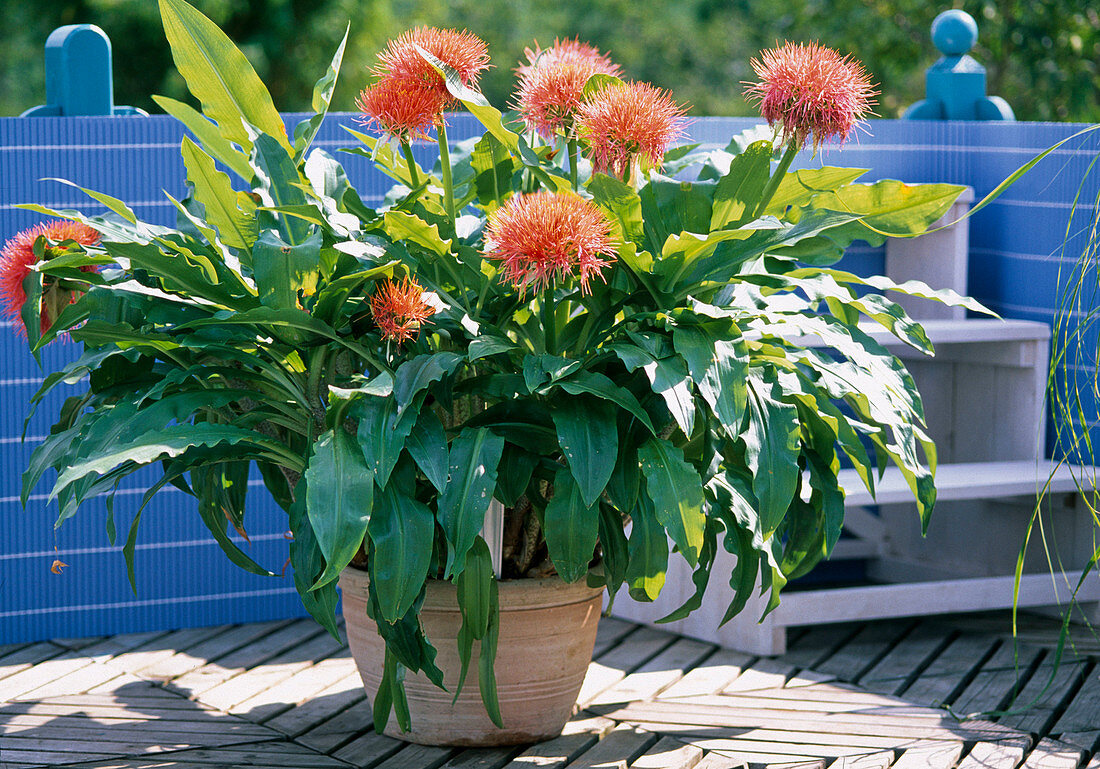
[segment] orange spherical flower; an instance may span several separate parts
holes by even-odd
[[[374,130],[403,142],[409,142],[414,139],[427,137],[427,133],[442,114],[444,104],[435,91],[422,85],[392,78],[384,77],[362,91],[355,104],[363,114],[359,121]]]
[[[683,135],[686,121],[682,118],[687,110],[674,102],[670,93],[641,82],[628,82],[620,86],[610,84],[593,94],[578,109],[577,123],[581,134],[587,141],[595,170],[624,177],[629,173],[636,157],[642,156],[653,166],[659,166],[666,150],[672,141]]]
[[[0,309],[9,320],[18,321],[15,325],[21,334],[27,333],[19,316],[27,298],[23,285],[24,280],[32,271],[37,259],[33,249],[37,239],[44,236],[48,241],[43,255],[44,261],[60,255],[66,250],[57,244],[66,241],[73,241],[81,246],[92,246],[100,243],[100,235],[96,230],[86,225],[66,220],[55,220],[41,223],[19,233],[8,241],[0,253]],[[40,315],[40,332],[45,334],[62,308],[76,300],[74,292],[60,288],[47,277],[44,287]],[[83,266],[81,270],[87,272],[96,272],[96,266]]]
[[[582,101],[584,88],[589,79],[596,74],[618,76],[621,69],[593,47],[575,40],[557,41],[554,47],[542,51],[527,49],[526,54],[530,63],[518,68],[519,82],[515,105],[529,128],[552,140],[556,134],[571,134],[575,115]]]
[[[490,60],[486,44],[479,38],[466,30],[460,31],[427,27],[421,27],[407,31],[387,44],[387,48],[379,54],[379,62],[372,71],[378,75],[420,85],[435,93],[443,106],[453,101],[443,78],[424,58],[416,48],[422,48],[456,71],[464,85],[476,86],[480,73],[488,68]]]
[[[812,134],[815,150],[824,142],[835,140],[842,145],[852,129],[870,112],[876,94],[869,76],[860,63],[816,43],[804,44],[787,43],[781,47],[764,51],[759,59],[751,62],[760,82],[746,84],[745,94],[751,99],[759,102],[762,115],[770,125],[781,125],[784,136],[795,141],[799,148],[804,147]]]
[[[539,289],[548,287],[555,277],[561,279],[578,271],[582,292],[589,292],[589,280],[614,260],[616,251],[608,221],[595,204],[571,193],[553,193],[545,192],[517,195],[490,215],[485,236],[487,257],[500,261],[504,278],[522,291],[529,285]]]
[[[390,280],[381,283],[370,300],[371,315],[379,328],[383,339],[394,340],[399,344],[415,337],[423,324],[430,323],[429,318],[437,311],[425,301],[422,288],[414,279],[406,278],[403,283]]]

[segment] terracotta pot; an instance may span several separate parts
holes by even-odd
[[[444,682],[450,692],[439,690],[423,674],[406,674],[405,685],[411,717],[411,732],[401,732],[392,714],[384,734],[425,745],[483,746],[521,744],[544,740],[558,735],[571,714],[592,656],[603,590],[588,588],[583,581],[571,585],[555,578],[506,581],[499,583],[500,627],[495,669],[503,729],[496,727],[487,716],[480,695],[477,679],[478,642],[474,644],[470,671],[459,699],[452,707],[453,692],[461,670],[456,641],[461,622],[454,584],[430,580],[420,618],[426,635],[438,651],[436,662],[444,674]],[[340,576],[348,641],[368,695],[373,701],[383,674],[384,644],[367,612],[367,573],[350,567]]]

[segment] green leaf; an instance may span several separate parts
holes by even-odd
[[[633,243],[640,247],[644,245],[645,232],[642,214],[641,200],[634,188],[618,179],[601,173],[594,173],[586,186],[587,191],[593,196],[593,201],[618,222],[624,239]]]
[[[535,468],[539,462],[538,456],[510,442],[505,442],[498,471],[496,497],[507,507],[513,507],[526,492]]]
[[[267,135],[259,135],[254,139],[251,160],[256,173],[257,191],[267,208],[277,210],[283,208],[291,209],[308,204],[303,187],[304,182],[295,163],[284,146]],[[313,225],[298,216],[280,214],[276,216],[280,237],[291,246],[304,243],[309,236]]]
[[[183,137],[181,149],[188,180],[194,187],[195,199],[203,205],[207,219],[219,232],[222,242],[233,248],[249,249],[257,239],[257,220],[238,209],[237,193],[232,187],[228,176],[216,169],[213,159],[188,137]]]
[[[300,159],[305,156],[327,114],[340,70],[350,27],[350,22],[325,74],[317,81],[314,87],[311,102],[311,107],[315,114],[306,120],[301,121],[295,128],[294,147],[295,156]]]
[[[498,586],[493,572],[492,561],[488,546],[479,535],[468,553],[466,567],[456,580],[458,605],[463,619],[458,638],[461,666],[460,675],[453,702],[456,702],[466,679],[474,640],[484,640],[489,632],[491,624],[499,614]]]
[[[581,395],[566,399],[560,399],[551,413],[561,447],[585,505],[591,506],[596,503],[607,484],[614,469],[618,453],[618,436],[615,413],[594,397]]]
[[[448,453],[447,438],[438,416],[430,409],[422,409],[405,443],[405,447],[419,468],[438,491],[444,491],[448,475]]]
[[[499,610],[490,614],[489,626],[485,636],[481,642],[479,661],[479,687],[483,703],[490,720],[499,728],[503,728],[503,722],[499,704],[494,668],[497,651],[499,632]]]
[[[282,120],[274,106],[269,93],[249,62],[226,35],[212,22],[183,0],[159,0],[161,16],[176,67],[187,83],[189,89],[202,105],[204,114],[218,124],[220,133],[228,140],[248,149],[252,144],[244,122],[273,137],[290,152],[290,148]]]
[[[452,373],[463,362],[464,357],[452,352],[440,352],[436,353],[419,355],[406,362],[397,369],[394,376],[394,386],[393,390],[396,400],[399,414],[412,403],[415,396],[433,383]]]
[[[506,146],[490,133],[485,133],[476,144],[470,157],[471,165],[475,173],[474,186],[478,201],[487,211],[492,211],[502,202],[504,197],[512,192],[512,176],[520,165],[513,157]]]
[[[829,238],[844,246],[857,239],[864,240],[873,245],[881,245],[887,236],[900,236],[913,235],[923,232],[946,212],[957,197],[965,188],[957,185],[943,184],[925,184],[911,185],[888,179],[869,184],[852,184],[833,191],[814,196],[809,204],[812,209],[836,211],[860,215],[860,220],[829,232]]]
[[[427,506],[408,495],[392,480],[379,493],[370,516],[367,531],[374,546],[371,562],[371,577],[383,618],[388,622],[394,622],[406,613],[422,590],[428,574],[435,532],[435,516]]]
[[[656,600],[665,582],[669,553],[668,539],[664,529],[657,520],[650,499],[644,494],[639,496],[637,505],[631,513],[631,529],[628,541],[629,561],[625,576],[630,595],[634,600],[650,602]]]
[[[164,291],[178,294],[189,299],[200,298],[228,309],[255,305],[255,298],[235,293],[221,282],[217,270],[207,257],[192,252],[173,254],[166,254],[155,244],[105,242],[104,247],[113,257],[126,260],[131,269],[142,269],[158,279]]]
[[[748,379],[749,396],[748,405],[749,418],[741,438],[745,445],[745,461],[753,475],[753,490],[758,500],[763,534],[766,538],[779,526],[793,498],[798,484],[799,424],[795,406],[778,401],[781,391],[778,383],[768,384],[755,377]]]
[[[240,151],[229,141],[219,133],[218,127],[199,112],[187,104],[165,96],[153,95],[152,100],[167,113],[178,120],[198,139],[204,150],[246,181],[250,181],[254,174],[247,154]]]
[[[710,232],[713,199],[717,184],[710,182],[689,182],[672,179],[653,172],[649,181],[639,193],[640,197],[649,252],[659,253],[668,236],[684,232],[702,234]]]
[[[678,356],[657,357],[651,352],[636,345],[623,343],[607,344],[607,349],[613,350],[631,372],[641,367],[650,383],[652,392],[663,399],[666,406],[685,436],[690,437],[693,433],[695,417],[695,404],[688,377],[688,372],[685,362]]]
[[[320,230],[298,245],[291,245],[283,241],[274,230],[265,230],[254,243],[253,250],[253,270],[261,304],[277,310],[298,308],[303,303],[299,299],[299,291],[303,297],[309,297],[317,292],[320,275],[320,254],[322,243],[322,236]]]
[[[867,169],[831,167],[803,169],[787,173],[781,181],[764,214],[783,217],[788,207],[797,207],[804,206],[817,194],[835,190],[854,181],[866,173]]]
[[[442,257],[450,259],[454,258],[450,252],[453,244],[452,240],[442,238],[437,225],[429,224],[416,215],[402,211],[390,210],[383,215],[384,227],[386,233],[396,241],[408,241],[416,244]]]
[[[620,446],[620,452],[614,469],[607,485],[606,490],[611,503],[621,512],[627,512],[635,508],[640,487],[640,466],[638,461],[637,450],[633,445]]]
[[[68,180],[57,178],[47,178],[43,181],[55,181],[80,190],[84,193],[102,204],[110,210],[131,224],[140,225],[135,213],[125,203],[118,199],[96,191],[81,187]]]
[[[614,403],[634,415],[651,433],[657,434],[649,417],[632,393],[615,385],[611,379],[602,374],[585,371],[578,371],[554,384],[566,392],[572,395],[587,393]]]
[[[396,399],[390,397],[368,397],[358,399],[352,407],[352,415],[358,419],[358,442],[367,465],[379,487],[385,487],[417,420],[417,409],[409,409],[398,415]]]
[[[683,452],[664,439],[654,437],[647,440],[639,449],[639,459],[648,497],[653,503],[656,518],[666,530],[686,560],[694,567],[697,563],[703,541],[706,519],[702,509],[703,499],[702,481],[697,471],[684,460]]]
[[[613,602],[616,594],[625,581],[629,562],[629,552],[622,514],[611,506],[604,504],[599,506],[598,534],[602,557],[601,563],[607,588],[609,603]]]
[[[484,428],[464,428],[451,444],[449,455],[449,481],[438,501],[438,517],[449,546],[445,573],[447,577],[460,573],[465,566],[466,555],[482,527],[497,481],[497,472],[505,440]]]
[[[28,344],[34,352],[35,359],[40,363],[37,344],[42,337],[41,328],[41,310],[44,287],[44,277],[42,273],[37,271],[29,271],[22,280],[21,285],[25,298],[20,310],[20,317],[27,335]]]
[[[339,428],[324,434],[317,442],[305,474],[307,486],[307,507],[309,519],[327,566],[314,587],[319,587],[335,579],[359,549],[372,515],[374,483],[372,472],[354,438]]]
[[[734,437],[739,431],[747,400],[746,382],[749,363],[748,352],[744,342],[737,339],[740,335],[735,326],[726,330],[731,333],[719,335],[713,326],[678,326],[673,332],[673,344],[678,354],[686,361],[690,374],[700,393],[730,437]]]
[[[468,350],[468,359],[472,362],[478,359],[491,356],[500,353],[518,349],[516,344],[505,338],[487,335],[483,335],[471,340]]]
[[[720,179],[715,190],[709,231],[740,227],[754,218],[755,209],[770,178],[772,146],[770,141],[758,141],[753,143],[741,154],[734,157],[727,174]]]
[[[576,582],[586,575],[593,556],[598,537],[599,515],[598,504],[585,503],[580,489],[567,469],[562,468],[557,471],[554,481],[554,492],[545,509],[543,528],[549,554],[560,577],[567,582]]]

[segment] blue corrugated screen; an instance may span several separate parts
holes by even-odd
[[[19,503],[20,477],[37,437],[46,433],[62,396],[49,398],[29,425],[26,445],[19,441],[28,401],[43,376],[12,327],[0,328],[0,399],[0,635],[0,643],[290,617],[302,614],[289,576],[271,579],[250,575],[232,566],[210,539],[187,497],[174,489],[161,492],[144,514],[138,542],[138,594],[129,589],[120,549],[107,541],[103,505],[89,505],[55,532],[52,525],[56,512],[45,505],[45,483],[23,512]],[[143,220],[172,225],[175,211],[163,191],[180,198],[185,192],[178,148],[183,131],[171,117],[154,117],[0,119],[0,241],[43,219],[13,206],[26,201],[95,213],[101,209],[76,189],[43,179],[57,176],[125,200]],[[1060,264],[1066,271],[1085,240],[1075,231],[1065,261],[1058,259],[1069,213],[1081,179],[1099,145],[1095,137],[1054,154],[994,204],[971,220],[970,292],[1007,317],[1051,321]],[[869,136],[801,161],[805,165],[828,164],[871,168],[866,179],[892,178],[973,185],[979,198],[1038,151],[1082,128],[1066,124],[872,121]],[[278,573],[287,559],[286,522],[277,507],[257,485],[249,500],[247,549],[260,562]],[[364,158],[335,152],[355,142],[340,126],[353,125],[354,115],[331,115],[314,144],[338,155],[368,206],[379,202],[389,184]],[[757,120],[705,118],[691,124],[693,139],[718,148]],[[119,495],[115,513],[121,545],[144,489],[135,477]],[[856,244],[845,258],[847,267],[864,273],[882,270],[882,249]],[[73,345],[59,341],[44,353],[45,368],[53,369],[74,355]],[[473,119],[454,115],[450,134],[456,142],[475,133]],[[1100,186],[1093,178],[1080,197],[1090,207]],[[436,155],[434,145],[425,143],[414,149],[422,163]],[[70,564],[61,576],[49,573],[55,557]]]

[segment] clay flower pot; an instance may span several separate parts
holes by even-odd
[[[420,618],[426,635],[438,651],[437,662],[449,692],[440,690],[421,674],[406,674],[405,683],[411,718],[411,732],[401,732],[392,714],[384,733],[390,736],[426,745],[487,746],[536,742],[557,736],[570,716],[591,659],[601,607],[602,589],[588,588],[583,581],[571,584],[556,577],[499,582],[500,628],[495,670],[504,729],[496,727],[486,714],[477,686],[476,671],[469,677],[457,701],[452,706],[453,692],[461,670],[456,641],[461,622],[454,584],[430,579]],[[373,702],[383,674],[384,644],[367,612],[367,572],[347,567],[340,577],[348,641],[369,697]],[[472,657],[475,667],[479,648],[475,641]]]

